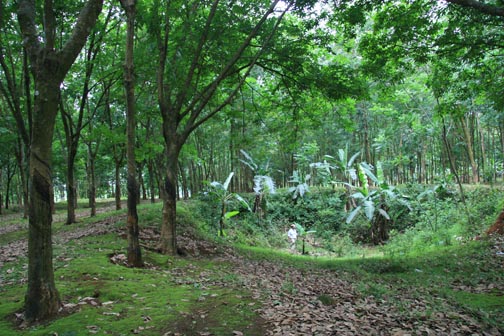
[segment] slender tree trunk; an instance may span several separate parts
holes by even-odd
[[[151,203],[155,203],[155,178],[153,164],[153,160],[151,159],[149,159],[147,165],[149,176],[149,183],[150,195],[150,199]]]
[[[142,163],[138,168],[138,174],[139,188],[139,192],[141,189],[142,196],[142,200],[147,200],[147,189],[145,185],[145,180],[143,176],[143,170],[144,172],[143,166],[144,168],[144,163]],[[139,201],[138,204],[140,204],[140,198],[137,200]]]
[[[469,127],[468,122],[464,116],[459,119],[459,123],[463,131],[465,141],[469,160],[471,166],[472,174],[472,183],[479,183],[479,170],[474,155],[473,141]]]
[[[29,168],[27,162],[30,162],[26,158],[26,154],[23,149],[24,148],[23,143],[19,145],[21,151],[19,155],[18,161],[20,169],[20,175],[22,187],[23,209],[23,217],[24,219],[28,218],[29,208],[29,197],[28,186],[29,182],[28,180],[29,172]]]
[[[76,198],[75,175],[75,156],[71,149],[69,150],[67,162],[67,216],[66,225],[71,224],[76,222],[75,207],[76,209]]]
[[[480,123],[480,119],[478,114],[476,117],[476,124],[477,130],[479,137],[481,156],[480,154],[480,162],[479,167],[481,167],[479,170],[484,174],[487,169],[486,166],[487,161],[487,157],[485,143],[485,135]],[[493,178],[493,177],[494,176],[490,177],[490,182],[492,182]]]
[[[88,197],[90,212],[90,216],[92,217],[96,216],[96,188],[95,165],[95,160],[96,152],[93,152],[91,143],[88,143],[88,160],[87,165],[88,187]]]
[[[184,200],[187,200],[189,197],[189,190],[187,180],[187,175],[185,169],[179,163],[179,169],[181,178],[181,182],[182,186],[181,185],[182,191],[182,195]]]
[[[114,191],[115,196],[115,200],[116,210],[118,210],[122,209],[121,202],[121,184],[120,171],[122,160],[123,159],[119,160],[118,161],[116,157],[115,164],[115,193]]]
[[[133,58],[134,40],[134,34],[136,10],[136,0],[121,0],[121,3],[126,13],[127,21],[126,51],[125,55],[124,82],[127,105],[127,170],[128,174],[127,181],[128,198],[127,205],[127,219],[128,247],[127,258],[129,266],[138,267],[142,267],[143,265],[139,240],[139,228],[138,221],[137,204],[139,200],[139,190],[136,178],[135,143],[136,118],[134,80],[134,62]]]

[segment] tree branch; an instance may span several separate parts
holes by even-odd
[[[66,74],[85,44],[88,37],[97,20],[102,8],[103,0],[89,0],[81,11],[70,38],[65,44],[61,53],[61,67],[60,71],[64,74]]]
[[[480,1],[472,0],[445,0],[446,2],[468,8],[471,8],[480,12],[487,15],[504,17],[504,7],[500,7],[492,5],[487,4]]]

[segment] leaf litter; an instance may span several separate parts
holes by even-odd
[[[184,252],[188,258],[200,259],[206,258],[232,265],[223,269],[214,268],[200,272],[197,267],[172,268],[168,272],[173,278],[176,284],[188,284],[197,285],[204,289],[211,286],[234,287],[242,291],[248,291],[255,302],[250,303],[265,326],[265,335],[390,335],[396,336],[417,335],[502,335],[502,330],[488,327],[468,313],[440,298],[436,301],[437,309],[416,293],[412,293],[407,285],[390,292],[394,297],[366,295],[359,291],[349,278],[348,274],[341,274],[334,270],[306,269],[297,268],[270,261],[249,259],[230,248],[223,247],[183,234],[179,237],[179,245],[185,248]],[[68,241],[94,235],[123,230],[115,228],[113,224],[125,217],[116,216],[85,227],[55,235],[55,244],[64,244]],[[0,266],[25,256],[27,249],[26,240],[18,240],[0,247]],[[153,229],[143,229],[142,234],[142,241],[148,245],[159,234]],[[459,288],[478,292],[498,289],[502,289],[502,284],[485,286],[481,284],[472,288]],[[104,305],[94,297],[80,298],[77,305],[88,304],[92,306]],[[503,241],[499,237],[494,247],[495,252],[502,251]],[[495,253],[497,266],[502,267],[504,258]],[[233,330],[232,335],[247,335],[246,331]],[[136,329],[132,332],[136,334],[151,328],[151,326]],[[94,333],[98,331],[96,326],[88,326],[89,333]],[[199,311],[199,319],[205,319],[207,311]],[[204,295],[201,300],[211,300],[216,295]],[[225,280],[225,275],[233,275],[236,281]],[[212,335],[202,329],[197,335]],[[123,263],[122,256],[111,256],[117,258],[117,263]],[[145,316],[144,322],[150,325],[150,318]],[[180,335],[176,331],[165,335]],[[67,304],[69,309],[74,308],[73,304]]]

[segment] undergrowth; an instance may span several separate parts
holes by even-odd
[[[308,256],[290,252],[286,247],[285,231],[286,220],[276,223],[266,218],[258,219],[252,214],[242,214],[227,224],[228,237],[217,237],[212,215],[208,214],[208,205],[201,201],[178,202],[178,226],[195,237],[233,246],[244,256],[254,259],[272,261],[299,268],[328,270],[338,277],[350,281],[361,295],[389,302],[405,315],[423,318],[427,315],[442,312],[446,304],[460,307],[488,325],[503,331],[504,302],[498,288],[491,285],[504,283],[500,257],[492,249],[488,240],[473,241],[470,237],[481,232],[501,204],[494,199],[501,194],[496,191],[477,191],[470,200],[473,207],[471,213],[475,216],[478,211],[487,211],[476,228],[468,228],[463,213],[454,211],[449,202],[419,202],[418,206],[434,209],[445,214],[437,217],[439,226],[432,228],[432,217],[425,213],[417,218],[410,227],[396,233],[388,244],[382,247],[383,256],[353,241],[349,231],[326,237],[319,235],[311,243]],[[128,335],[134,333],[146,335],[160,335],[171,332],[190,334],[196,330],[219,335],[231,334],[233,330],[243,330],[248,335],[263,335],[264,330],[254,309],[259,304],[245,291],[236,289],[235,284],[240,284],[241,279],[229,269],[229,264],[208,259],[191,259],[163,256],[147,250],[142,251],[149,268],[133,269],[111,263],[109,256],[125,253],[127,243],[116,232],[73,240],[60,244],[56,238],[54,261],[56,284],[64,304],[74,308],[75,312],[46,323],[22,329],[18,328],[15,317],[22,309],[26,274],[26,259],[7,262],[1,267],[0,335],[84,335],[95,334]],[[123,215],[124,210],[99,215],[93,218],[84,218],[74,225],[65,225],[61,222],[54,223],[54,234],[61,234],[89,226],[96,222]],[[161,217],[161,203],[139,205],[140,226],[159,228]],[[431,303],[428,311],[413,311],[395,298],[400,294],[421,298]],[[27,235],[23,226],[17,230],[0,236],[1,246]],[[120,228],[126,225],[123,218],[111,224]],[[291,285],[285,282],[284,288],[291,295],[295,295]],[[451,216],[451,222],[446,224],[447,213]],[[439,243],[441,237],[445,237],[444,243]],[[324,302],[331,302],[329,298],[323,298]]]

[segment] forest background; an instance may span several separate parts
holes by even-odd
[[[114,2],[93,1],[81,2],[47,1],[43,6],[30,1],[3,1],[0,8],[1,121],[1,211],[20,211],[29,218],[30,242],[27,304],[28,320],[54,315],[58,300],[52,273],[51,225],[55,202],[66,201],[68,225],[76,222],[77,199],[89,199],[90,216],[96,215],[96,198],[115,198],[117,210],[121,208],[121,199],[128,197],[129,261],[140,264],[137,205],[139,199],[164,200],[159,250],[170,255],[177,251],[176,200],[199,197],[208,205],[207,231],[249,244],[281,245],[282,233],[290,223],[297,223],[302,234],[314,231],[320,245],[342,256],[360,243],[383,244],[391,238],[403,243],[389,244],[388,253],[404,253],[417,240],[422,247],[465,241],[486,231],[502,207],[499,187],[502,182],[504,146],[502,39],[502,2],[442,1],[276,1]],[[39,288],[50,288],[46,296]]]

